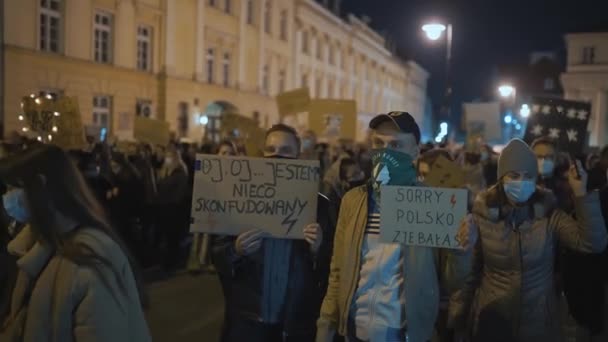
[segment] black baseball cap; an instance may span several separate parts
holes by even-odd
[[[380,114],[375,117],[370,121],[369,128],[375,129],[381,124],[385,122],[390,121],[394,123],[403,133],[408,133],[414,135],[417,143],[420,143],[421,133],[418,125],[413,117],[407,112],[394,111],[386,114]]]

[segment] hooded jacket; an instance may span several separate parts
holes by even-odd
[[[474,341],[491,341],[546,342],[559,341],[560,329],[553,275],[555,249],[558,241],[562,246],[585,253],[600,252],[606,247],[607,237],[597,191],[575,199],[577,221],[556,207],[552,193],[538,189],[527,205],[516,209],[509,207],[499,186],[494,187],[479,194],[475,201],[473,212],[480,233],[473,254],[473,266],[464,287],[452,296],[448,324],[459,329],[467,329]],[[523,213],[517,221],[510,220],[515,211]]]
[[[91,248],[95,253],[108,261],[119,271],[124,289],[121,288],[112,271],[106,265],[98,265],[107,283],[102,281],[97,272],[90,267],[80,266],[53,251],[47,246],[36,241],[29,227],[25,227],[9,245],[9,251],[18,257],[19,274],[12,295],[10,314],[0,334],[0,341],[47,342],[93,341],[132,342],[146,342],[151,340],[140,302],[134,278],[127,258],[118,245],[104,233],[94,229],[82,228],[71,237],[77,243],[81,243]]]

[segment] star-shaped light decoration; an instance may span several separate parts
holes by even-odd
[[[589,114],[586,110],[582,109],[584,110],[579,110],[578,113],[578,119],[583,121],[587,119],[587,115]]]
[[[542,125],[538,124],[533,127],[532,134],[539,136],[543,135],[543,129]]]
[[[564,110],[564,107],[562,106],[557,106],[556,109],[558,113],[562,114]]]
[[[570,108],[567,113],[567,117],[571,119],[575,119],[577,115],[577,110],[573,108]]]
[[[557,139],[559,138],[559,134],[561,130],[557,128],[549,128],[549,137],[552,138]]]
[[[542,108],[542,113],[546,115],[549,115],[551,112],[551,106],[547,105],[544,105]]]
[[[566,133],[569,141],[573,142],[577,142],[577,139],[578,131],[577,131],[573,129],[569,129],[571,130],[567,130]]]
[[[536,104],[532,106],[532,112],[534,113],[538,113],[540,110],[540,105]]]

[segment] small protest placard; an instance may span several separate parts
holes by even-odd
[[[309,127],[320,136],[338,136],[350,139],[355,139],[357,130],[357,105],[355,101],[351,100],[325,99],[315,99],[310,102],[309,115]]]
[[[430,171],[425,178],[424,183],[429,186],[444,188],[462,188],[465,186],[464,173],[462,169],[455,163],[443,156],[439,156],[435,162],[430,167]]]
[[[155,145],[165,146],[169,143],[170,137],[169,124],[165,121],[146,118],[144,117],[136,116],[134,120],[134,125],[133,134],[134,138],[140,141]]]
[[[191,217],[191,232],[202,232],[226,235],[235,235],[251,229],[261,229],[276,238],[303,239],[303,228],[308,224],[316,222],[317,192],[320,175],[319,161],[313,161],[240,157],[222,157],[214,155],[197,155]]]
[[[86,144],[84,134],[84,130],[79,109],[78,100],[76,97],[62,97],[57,100],[57,110],[60,114],[57,121],[58,131],[53,140],[53,143],[65,149],[73,149],[75,150],[83,148]]]
[[[309,89],[307,88],[301,88],[278,94],[276,97],[277,106],[280,117],[283,117],[287,115],[295,114],[299,112],[303,112],[308,111],[310,101],[311,101]]]
[[[458,249],[459,245],[455,237],[461,221],[467,214],[467,190],[459,189],[390,186],[381,186],[382,205],[381,203],[380,240],[386,243],[399,243],[410,245],[443,248],[451,248]]]

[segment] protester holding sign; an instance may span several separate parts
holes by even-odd
[[[536,179],[538,174],[537,159],[527,144],[516,139],[510,142],[501,153],[498,165],[498,184],[478,196],[473,209],[475,221],[479,227],[463,226],[461,232],[462,243],[467,249],[474,248],[472,271],[467,278],[465,286],[452,297],[449,325],[457,328],[474,341],[506,341],[535,342],[560,340],[560,331],[553,277],[554,255],[557,243],[567,248],[583,252],[602,252],[608,241],[597,192],[588,193],[586,189],[587,175],[579,162],[571,167],[569,174],[569,182],[576,196],[575,204],[577,221],[555,206],[555,200],[551,193],[536,187]]]
[[[449,274],[466,274],[468,257],[455,250],[447,253],[444,264],[439,263],[439,249],[380,242],[380,212],[383,200],[380,195],[380,185],[417,186],[416,171],[413,160],[419,155],[420,130],[412,115],[404,112],[393,112],[376,116],[371,122],[373,152],[372,156],[373,172],[369,183],[351,190],[343,198],[335,236],[328,291],[324,299],[318,324],[317,342],[331,342],[336,332],[347,337],[348,341],[428,341],[432,337],[439,306],[439,278],[445,281],[454,280]],[[447,283],[444,288],[455,288]]]
[[[244,232],[237,237],[223,236],[215,240],[213,248],[213,260],[224,284],[227,322],[222,340],[230,342],[253,341],[266,342],[283,341],[286,335],[288,341],[313,341],[315,333],[315,322],[317,318],[324,289],[323,279],[327,279],[327,274],[329,267],[329,249],[333,236],[334,225],[330,220],[330,204],[325,197],[319,195],[317,205],[317,222],[308,225],[302,230],[306,241],[274,238],[270,238],[269,234],[257,229]],[[298,158],[300,151],[300,140],[295,131],[290,127],[280,124],[272,127],[266,134],[264,156],[268,158],[289,160]]]

